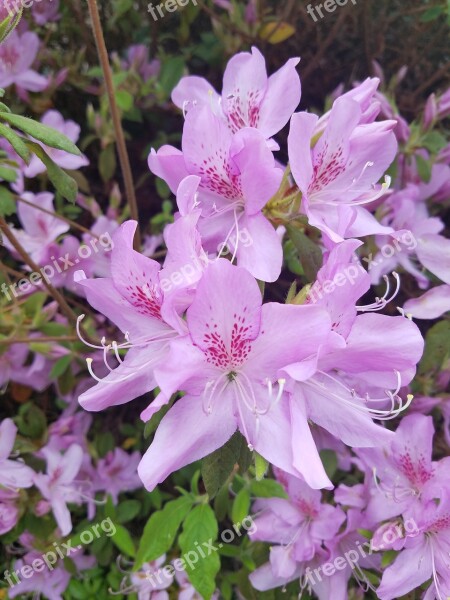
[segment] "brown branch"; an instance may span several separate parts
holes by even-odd
[[[122,125],[120,112],[117,105],[111,68],[102,28],[97,2],[97,0],[87,0],[92,23],[92,26],[98,54],[102,69],[112,118],[115,132],[116,144],[122,171],[127,199],[130,211],[130,215],[132,219],[138,221],[138,210],[131,167],[126,145],[124,133]],[[140,231],[138,227],[134,240],[134,248],[139,251],[141,247]]]

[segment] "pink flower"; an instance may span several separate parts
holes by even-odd
[[[152,172],[164,179],[175,193],[178,189],[177,200],[182,215],[196,208],[202,210],[198,225],[204,248],[209,252],[221,252],[224,247],[228,247],[240,266],[246,267],[256,278],[266,281],[275,281],[280,274],[282,262],[282,249],[280,240],[274,228],[261,212],[264,206],[278,190],[282,180],[283,172],[276,164],[272,153],[268,148],[264,138],[258,130],[246,127],[233,135],[224,122],[212,112],[209,107],[191,109],[186,118],[183,134],[182,152],[170,146],[163,146],[156,154],[153,150],[149,157],[149,166]],[[195,202],[187,206],[178,187],[188,175],[198,176],[197,185],[192,177],[189,186],[194,187]],[[195,185],[199,187],[195,196]],[[245,244],[241,242],[245,233]]]
[[[79,503],[80,499],[80,492],[74,480],[80,470],[83,459],[83,449],[79,446],[74,444],[63,454],[49,447],[45,447],[40,451],[47,462],[47,473],[37,473],[34,477],[34,482],[44,498],[50,502],[54,516],[62,535],[65,536],[69,534],[72,529],[72,522],[70,512],[66,504],[72,502]]]
[[[13,450],[17,428],[11,419],[4,419],[0,425],[0,485],[14,491],[21,488],[30,488],[33,484],[33,478],[35,474],[33,470],[22,462],[8,459]]]
[[[195,298],[187,313],[189,336],[172,342],[170,355],[154,374],[162,393],[168,398],[179,389],[187,393],[169,411],[160,424],[152,444],[142,459],[138,472],[145,486],[151,490],[171,473],[209,454],[226,443],[238,428],[245,437],[249,445],[273,464],[293,474],[300,473],[293,465],[297,444],[292,444],[291,416],[284,392],[285,381],[280,373],[286,365],[315,355],[329,334],[330,322],[322,308],[269,303],[262,306],[261,294],[256,281],[246,270],[232,266],[227,260],[221,259],[209,266],[198,285]],[[295,457],[301,463],[305,455]]]
[[[111,277],[92,279],[79,279],[78,283],[83,289],[90,304],[116,324],[126,337],[126,341],[121,344],[114,343],[100,347],[104,354],[104,361],[109,373],[103,380],[94,375],[91,365],[92,361],[88,358],[88,363],[91,373],[98,383],[92,388],[80,395],[79,402],[86,410],[99,411],[107,407],[126,403],[154,389],[156,385],[154,370],[161,361],[165,361],[169,351],[169,341],[185,333],[185,326],[179,317],[165,301],[165,296],[160,281],[160,264],[144,256],[133,250],[133,239],[137,224],[135,221],[126,221],[113,236],[113,248],[111,252]],[[160,398],[147,409],[142,417],[147,420],[167,399]],[[108,353],[113,353],[119,365],[114,370],[108,363]],[[129,350],[123,360],[118,353],[121,348]]]
[[[59,0],[40,0],[39,2],[35,1],[32,6],[32,14],[35,21],[37,25],[44,25],[49,22],[57,21],[60,17],[59,10]]]
[[[405,547],[396,558],[393,564],[387,568],[383,575],[381,584],[376,593],[381,600],[394,600],[421,586],[431,578],[432,583],[424,597],[427,600],[437,599],[442,600],[450,595],[450,511],[450,497],[448,487],[439,495],[437,503],[433,499],[423,506],[416,506],[404,516],[410,518],[418,525],[418,530],[405,539]]]
[[[360,125],[363,110],[357,101],[343,97],[334,102],[324,131],[316,142],[314,136],[318,123],[318,116],[305,112],[294,114],[291,120],[291,128],[288,141],[290,164],[293,176],[302,194],[302,206],[311,224],[319,228],[335,243],[346,237],[357,237],[378,233],[391,233],[391,229],[381,227],[372,215],[360,205],[372,202],[385,190],[374,186],[395,158],[398,144],[392,131],[395,121],[385,121]]]
[[[300,80],[295,68],[300,61],[299,57],[291,59],[279,70],[268,79],[264,57],[256,47],[252,47],[251,53],[243,52],[236,55],[230,60],[224,74],[222,95],[218,94],[207,80],[196,76],[184,77],[172,92],[172,101],[185,111],[195,106],[212,106],[214,113],[223,119],[233,133],[247,127],[259,128],[265,139],[271,138],[283,128],[300,102],[301,92]]]
[[[440,317],[450,310],[450,285],[443,285],[432,288],[420,297],[409,300],[404,304],[403,309],[405,313],[417,319],[436,319]]]
[[[34,33],[28,31],[20,35],[15,29],[0,46],[0,87],[5,88],[15,84],[19,91],[25,90],[36,92],[44,90],[48,84],[48,80],[33,70],[31,68],[36,58],[40,44],[38,36]]]
[[[372,490],[372,497],[367,508],[367,514],[372,523],[397,516],[411,509],[414,505],[419,504],[440,490],[450,475],[450,458],[445,458],[437,462],[431,460],[434,430],[432,417],[428,417],[418,414],[412,414],[403,418],[390,445],[382,449],[360,449],[357,453],[372,476],[377,481],[377,485]]]
[[[41,123],[58,131],[63,134],[71,141],[75,143],[78,141],[80,134],[80,126],[73,121],[69,120],[65,121],[63,117],[58,111],[50,110],[45,113],[41,119]],[[85,155],[78,156],[68,153],[62,150],[55,149],[38,142],[57,165],[64,169],[75,170],[90,164]],[[45,171],[46,167],[38,157],[33,154],[30,163],[24,168],[23,172],[26,177],[32,178]]]
[[[3,535],[8,532],[16,526],[19,520],[19,508],[16,501],[19,499],[19,495],[15,491],[8,489],[0,489],[0,535]]]
[[[26,201],[36,206],[31,206],[19,201],[17,211],[19,219],[23,227],[23,230],[15,230],[14,233],[17,239],[35,262],[40,265],[44,265],[50,261],[50,256],[54,250],[54,243],[57,238],[69,230],[69,225],[55,215],[44,212],[37,207],[41,207],[50,213],[54,213],[54,207],[53,205],[54,195],[48,192],[43,192],[36,195],[28,192],[21,195]],[[7,239],[4,244],[12,253],[16,252]]]
[[[114,451],[110,451],[105,457],[99,460],[97,466],[98,478],[94,482],[94,488],[98,491],[104,491],[112,496],[113,502],[117,504],[119,494],[122,492],[133,491],[142,487],[141,482],[136,472],[137,467],[141,457],[138,451],[129,454],[120,448],[115,448]]]

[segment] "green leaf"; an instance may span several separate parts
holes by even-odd
[[[184,58],[176,56],[178,57],[172,57],[165,61],[162,67],[159,77],[159,83],[167,96],[169,96],[182,77],[185,65]]]
[[[18,10],[16,7],[15,13],[5,18],[0,24],[0,43],[4,42],[9,35],[15,28],[18,24],[21,18],[23,11],[23,5]]]
[[[127,555],[133,558],[136,556],[135,546],[130,534],[126,528],[121,525],[115,524],[116,531],[112,537],[111,535],[111,539],[116,547],[122,552]]]
[[[12,215],[16,212],[16,203],[13,194],[5,187],[0,185],[0,216],[4,217]]]
[[[115,144],[111,144],[104,148],[101,152],[99,156],[99,171],[103,181],[106,183],[110,181],[113,177],[115,173],[117,165],[116,155],[115,150]]]
[[[189,512],[192,506],[193,498],[188,496],[183,496],[166,504],[163,509],[154,513],[148,521],[144,529],[137,553],[135,563],[135,570],[138,570],[144,562],[155,560],[168,551],[172,546],[179,528],[184,519]]]
[[[137,500],[130,499],[132,500],[127,500],[119,504],[117,508],[116,518],[120,524],[126,523],[132,520],[140,514],[142,506],[140,502]]]
[[[317,245],[302,232],[291,225],[287,225],[286,229],[289,237],[297,250],[299,255],[299,259],[303,267],[305,274],[309,281],[314,281],[320,268],[321,268],[323,259],[321,250]]]
[[[17,179],[17,174],[15,170],[10,168],[6,167],[0,165],[0,178],[9,183],[14,183]]]
[[[426,184],[430,181],[432,173],[432,166],[430,162],[426,160],[420,155],[415,156],[416,160],[417,170],[420,177]]]
[[[216,588],[215,578],[220,570],[220,557],[217,550],[212,551],[208,544],[214,544],[218,535],[218,524],[213,510],[207,503],[195,507],[185,519],[182,532],[179,537],[179,547],[186,560],[186,572],[190,581],[204,600],[210,600]]]
[[[30,159],[30,153],[27,147],[23,138],[22,138],[15,132],[9,127],[0,122],[0,136],[3,136],[12,146],[18,155],[28,164]]]
[[[53,161],[39,144],[27,140],[26,143],[27,147],[43,162],[47,169],[48,176],[57,191],[66,199],[73,203],[75,202],[78,192],[78,187],[74,179],[71,177],[57,165]]]
[[[436,154],[446,146],[447,142],[445,136],[439,132],[434,130],[426,134],[422,141],[423,147],[424,147],[434,154]]]
[[[389,550],[384,553],[382,557],[381,563],[382,569],[386,568],[393,563],[395,559],[398,555],[398,552],[394,550]]]
[[[440,321],[429,330],[426,335],[426,341],[424,354],[418,368],[418,374],[421,376],[430,376],[434,373],[439,372],[450,356],[450,321]]]
[[[288,498],[288,496],[281,484],[274,480],[270,479],[266,479],[261,481],[252,481],[250,486],[250,490],[252,495],[257,497],[268,498],[274,497],[283,498]]]
[[[252,456],[248,448],[245,438],[237,431],[224,446],[203,459],[201,465],[202,478],[207,492],[211,500],[215,496],[228,479],[235,468],[235,465],[239,465],[241,471],[245,472],[251,462]]]
[[[50,375],[50,379],[56,379],[63,375],[64,373],[69,367],[72,361],[72,356],[73,355],[69,354],[62,357],[56,361],[51,370]]]
[[[74,143],[69,140],[66,136],[55,130],[40,123],[26,117],[5,112],[0,112],[0,119],[6,122],[50,147],[62,150],[75,155],[80,156],[81,152]]]
[[[126,112],[132,109],[133,105],[133,97],[128,91],[124,90],[118,90],[115,94],[117,104],[122,111]]]
[[[440,6],[436,6],[430,8],[424,12],[420,19],[424,23],[433,21],[440,17],[440,16],[444,14],[444,8]]]
[[[249,514],[250,508],[250,494],[248,488],[242,488],[238,493],[235,498],[233,502],[231,514],[232,519],[233,523],[238,524],[242,522]]]
[[[337,455],[333,450],[325,449],[319,452],[325,471],[331,481],[336,472],[338,467]]]
[[[46,429],[47,425],[47,420],[45,414],[39,407],[32,403],[26,403],[19,408],[19,413],[16,422],[20,434],[24,435],[32,439],[36,439],[41,437]]]
[[[268,461],[254,451],[255,469],[256,480],[259,481],[263,479],[267,473],[269,466]]]

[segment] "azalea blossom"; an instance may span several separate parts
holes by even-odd
[[[17,428],[11,419],[4,419],[0,425],[0,484],[10,490],[15,491],[21,488],[30,488],[33,484],[33,478],[35,474],[33,470],[22,462],[15,460],[10,460],[9,457],[12,452],[17,432]]]
[[[80,126],[71,120],[64,120],[63,116],[58,111],[50,110],[45,113],[41,119],[42,124],[58,131],[68,138],[72,142],[76,143],[80,135]],[[83,155],[78,156],[64,151],[49,147],[44,144],[37,142],[43,147],[45,151],[57,165],[64,169],[76,170],[89,164],[87,157]],[[47,170],[44,164],[34,153],[29,164],[23,170],[25,177],[32,178]]]
[[[373,478],[372,496],[367,508],[367,515],[371,522],[377,522],[397,516],[410,510],[416,505],[439,494],[450,474],[450,458],[448,457],[436,462],[431,460],[434,430],[432,417],[424,416],[420,414],[412,414],[403,418],[389,446],[382,449],[360,449],[356,452]]]
[[[450,595],[450,499],[447,485],[439,496],[437,503],[433,500],[428,501],[424,506],[416,506],[408,512],[407,516],[416,522],[419,530],[407,536],[404,548],[383,574],[380,587],[375,591],[381,600],[392,600],[418,588],[431,579],[431,584],[424,598],[428,600],[444,600]]]
[[[290,412],[284,391],[286,381],[281,374],[282,368],[296,361],[315,356],[330,332],[330,321],[325,311],[319,307],[286,305],[274,303],[262,304],[261,294],[256,281],[246,270],[232,265],[223,258],[208,266],[197,288],[195,299],[187,311],[188,336],[172,342],[170,354],[155,372],[157,382],[166,399],[179,390],[187,392],[169,411],[158,428],[153,442],[141,461],[138,471],[145,486],[151,490],[172,472],[209,454],[226,443],[237,429],[243,434],[249,445],[273,464],[297,476],[299,472],[293,465],[295,456],[298,463],[305,459],[297,443],[293,443]],[[178,443],[173,444],[174,435]]]
[[[392,233],[392,229],[382,227],[363,205],[374,201],[384,192],[386,185],[377,188],[376,185],[394,159],[398,144],[392,131],[396,121],[386,121],[362,124],[362,110],[360,104],[352,99],[341,97],[334,102],[324,129],[317,141],[314,137],[318,124],[318,116],[305,112],[294,114],[291,120],[291,127],[288,141],[290,166],[294,179],[302,194],[302,208],[308,217],[310,224],[316,226],[335,242],[350,237],[357,237],[379,233]]]
[[[263,208],[280,187],[283,175],[282,169],[276,165],[272,152],[268,148],[262,135],[258,130],[246,127],[233,134],[222,120],[208,107],[190,109],[185,121],[181,151],[171,146],[164,146],[156,153],[153,149],[148,160],[151,171],[166,181],[172,191],[177,192],[180,184],[188,175],[195,175],[200,178],[195,204],[186,206],[178,201],[178,206],[182,215],[197,207],[201,212],[198,228],[202,237],[202,243],[206,251],[220,253],[228,246],[238,265],[244,267],[260,280],[275,281],[280,274],[282,263],[282,250],[280,240],[274,228],[262,213]],[[244,230],[252,243],[244,244],[240,242]]]
[[[31,68],[35,61],[40,45],[39,37],[34,33],[27,31],[21,34],[14,30],[9,35],[0,46],[0,88],[7,88],[15,83],[20,95],[23,96],[26,91],[36,92],[44,90],[48,85],[48,80]]]
[[[183,77],[171,94],[173,102],[186,113],[194,107],[211,106],[214,113],[222,119],[233,133],[247,127],[253,127],[259,129],[265,138],[269,139],[281,130],[287,123],[300,102],[301,92],[300,80],[296,68],[301,59],[297,58],[289,59],[286,64],[273,75],[268,78],[264,56],[256,47],[252,47],[251,53],[245,52],[238,53],[229,61],[224,73],[222,95],[218,94],[206,79],[195,76]]]
[[[58,218],[56,214],[49,214],[54,212],[54,194],[47,192],[42,192],[36,195],[29,192],[22,194],[23,199],[32,204],[32,206],[19,201],[17,211],[18,216],[23,228],[22,230],[13,229],[14,235],[36,263],[42,265],[50,262],[50,256],[55,248],[54,243],[57,238],[65,233],[69,230],[69,226],[65,221]],[[15,249],[6,238],[3,243],[11,252],[15,253]],[[44,208],[47,212],[40,210],[40,208]]]
[[[72,529],[72,518],[66,503],[72,502],[79,503],[82,496],[78,483],[74,481],[80,469],[83,459],[83,449],[79,446],[74,444],[63,454],[49,447],[44,447],[41,452],[47,462],[47,473],[36,473],[34,476],[34,483],[41,493],[44,499],[48,500],[51,506],[54,516],[62,535],[68,535]]]
[[[99,379],[92,370],[92,358],[88,359],[89,370],[98,383],[92,388],[80,395],[79,402],[86,410],[99,411],[107,407],[122,404],[151,391],[157,386],[153,372],[159,362],[166,360],[169,350],[169,341],[185,333],[183,323],[172,311],[171,306],[166,308],[160,282],[160,264],[140,254],[133,249],[133,239],[137,224],[135,221],[126,221],[113,236],[114,247],[111,252],[111,278],[84,279],[84,274],[78,274],[78,283],[83,289],[90,304],[114,322],[123,333],[125,338],[123,343],[113,342],[107,345],[105,340],[98,349],[103,351],[105,365],[109,372],[105,378]],[[147,420],[160,405],[156,400],[144,415]],[[116,369],[109,366],[110,354],[117,362]],[[128,351],[123,360],[119,352],[123,349]]]

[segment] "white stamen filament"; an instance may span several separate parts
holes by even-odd
[[[356,309],[360,312],[376,312],[383,309],[386,305],[390,303],[398,294],[400,290],[400,277],[397,272],[393,271],[392,274],[396,282],[396,288],[390,298],[389,296],[390,288],[390,284],[388,276],[384,274],[383,278],[386,284],[386,291],[382,298],[376,298],[376,302],[370,305],[360,306],[356,306]]]
[[[413,395],[408,395],[405,403],[398,393],[401,388],[401,375],[397,370],[393,370],[397,378],[397,387],[394,392],[385,389],[386,397],[382,398],[371,398],[367,395],[363,398],[357,395],[356,391],[347,387],[343,382],[328,373],[319,370],[318,373],[332,381],[341,387],[355,399],[359,399],[362,403],[354,403],[347,399],[328,389],[324,383],[317,381],[313,378],[303,383],[323,392],[325,388],[327,395],[336,399],[343,404],[363,413],[367,413],[373,418],[379,420],[390,420],[395,418],[402,412],[408,408],[412,401]],[[391,410],[386,410],[374,409],[365,405],[369,402],[385,402],[391,400]],[[398,404],[398,408],[394,407]]]

